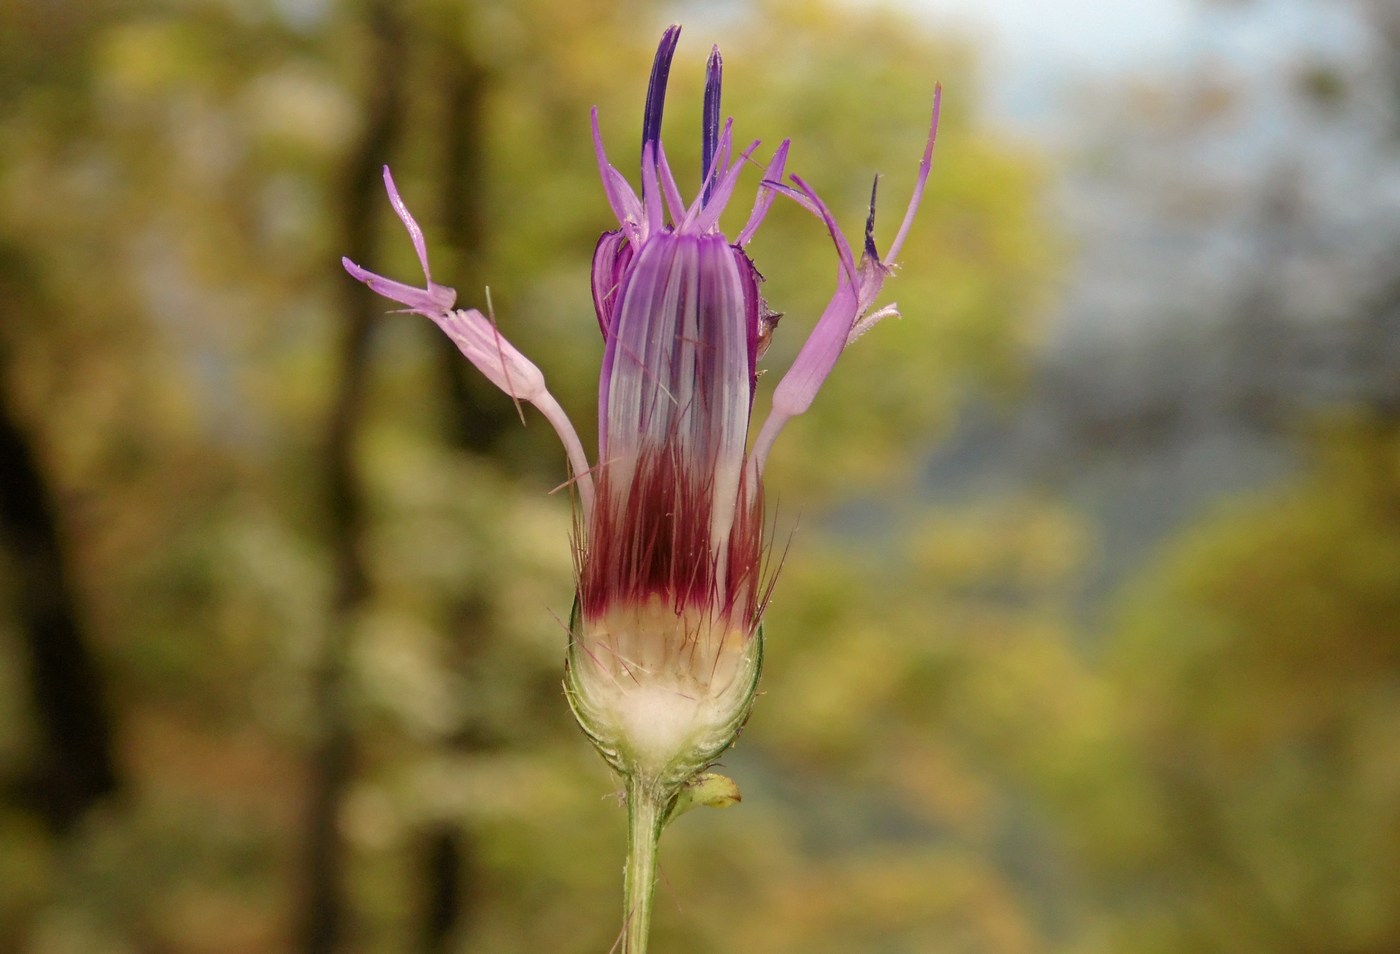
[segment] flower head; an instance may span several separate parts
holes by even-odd
[[[655,58],[643,118],[639,195],[607,158],[593,110],[593,137],[603,188],[619,227],[602,235],[593,254],[592,296],[604,343],[599,389],[599,452],[591,466],[567,417],[547,389],[541,372],[501,336],[493,321],[477,310],[454,310],[455,292],[430,280],[424,239],[385,170],[390,199],[413,239],[427,286],[421,289],[386,279],[345,260],[346,270],[371,288],[438,323],[477,368],[513,399],[534,404],[556,428],[568,454],[580,505],[575,547],[578,593],[571,627],[567,687],[578,721],[613,765],[629,777],[640,775],[667,787],[683,783],[733,741],[752,704],[761,658],[760,623],[771,579],[765,579],[762,472],[775,438],[788,421],[807,409],[845,347],[895,309],[871,310],[912,223],[930,168],[938,111],[938,90],[916,186],[900,229],[882,260],[873,239],[874,195],[858,258],[821,198],[796,174],[783,181],[790,144],[782,141],[765,166],[748,221],[731,240],[718,225],[760,143],[735,151],[732,120],[720,123],[722,61],[717,47],[708,60],[701,136],[702,180],[688,204],[669,166],[659,135],[667,84],[680,27],[666,30]],[[745,250],[777,195],[795,201],[822,222],[836,249],[836,290],[794,361],[774,389],[770,413],[752,441],[749,434],[759,360],[777,322],[760,295],[761,277]]]

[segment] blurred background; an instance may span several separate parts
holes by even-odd
[[[1400,11],[1390,0],[1146,0],[1140,3],[775,0],[654,4],[631,0],[5,0],[0,28],[0,952],[606,952],[618,933],[624,821],[609,774],[573,724],[559,687],[571,578],[563,456],[548,425],[484,383],[425,320],[393,314],[340,271],[340,255],[409,280],[418,270],[378,178],[386,161],[429,236],[435,277],[478,306],[488,282],[501,329],[542,368],[590,443],[600,344],[587,287],[593,242],[612,223],[592,161],[587,109],[596,103],[614,163],[629,172],[652,50],[666,22],[684,21],[665,134],[682,180],[696,180],[703,58],[719,42],[737,139],[794,140],[791,163],[856,234],[879,170],[887,244],[913,180],[934,80],[945,84],[943,123],[928,195],[891,294],[904,313],[849,349],[811,413],[788,428],[768,471],[783,569],[770,612],[763,697],[726,770],[745,791],[742,806],[680,818],[663,839],[656,951],[1381,954],[1400,950]],[[819,224],[786,202],[751,247],[781,324],[761,385],[772,387],[835,283],[835,259]]]

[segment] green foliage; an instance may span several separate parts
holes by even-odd
[[[1400,587],[1400,436],[1392,419],[1367,417],[1326,425],[1313,438],[1313,463],[1304,479],[1263,499],[1244,501],[1204,523],[1171,550],[1128,608],[1110,670],[1124,697],[1124,734],[1135,750],[1145,823],[1137,841],[1123,844],[1110,864],[1115,877],[1150,878],[1159,897],[1146,918],[1124,923],[1122,944],[1144,950],[1226,949],[1238,951],[1387,950],[1400,943],[1400,775],[1395,771],[1400,735]]]

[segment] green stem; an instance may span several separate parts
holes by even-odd
[[[652,780],[634,776],[626,781],[627,801],[629,821],[627,857],[624,874],[624,918],[622,954],[645,954],[647,949],[656,872],[657,845],[671,798]]]

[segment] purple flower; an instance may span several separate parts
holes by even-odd
[[[591,124],[604,190],[620,227],[601,236],[593,257],[592,293],[604,344],[599,390],[599,454],[592,467],[566,415],[548,391],[540,371],[501,336],[493,321],[477,310],[454,310],[455,292],[430,280],[423,236],[384,170],[390,200],[411,235],[427,284],[421,289],[391,281],[344,260],[347,271],[377,292],[436,322],[480,371],[515,400],[533,403],[555,427],[566,449],[578,494],[580,519],[575,545],[578,597],[571,633],[569,691],[579,721],[620,771],[683,781],[731,742],[751,704],[759,663],[758,629],[771,580],[764,580],[762,472],[776,437],[789,420],[807,409],[845,347],[895,308],[871,309],[910,229],[930,168],[940,95],[935,89],[932,121],[912,199],[894,240],[882,260],[873,240],[874,196],[858,258],[821,198],[796,174],[782,182],[790,143],[783,141],[766,164],[748,222],[731,241],[718,223],[759,143],[735,153],[731,120],[720,125],[721,58],[716,47],[708,60],[702,131],[702,182],[687,205],[659,139],[665,92],[680,28],[672,25],[664,34],[653,65],[643,121],[640,197],[606,157],[594,109]],[[797,202],[824,223],[837,252],[836,290],[789,369],[774,388],[770,412],[751,443],[749,429],[759,360],[777,322],[760,295],[762,278],[744,250],[778,194]]]

